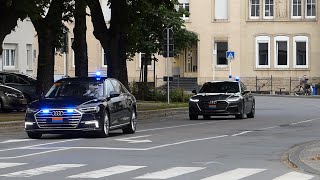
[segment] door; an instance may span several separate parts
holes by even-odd
[[[120,115],[119,116],[119,120],[120,124],[124,124],[129,122],[130,118],[130,112],[128,100],[127,92],[123,85],[118,81],[114,79],[111,79],[111,81],[115,90],[116,91],[121,94],[119,95],[121,96],[117,97],[117,101],[119,102],[119,111]]]
[[[114,92],[115,90],[113,86],[113,85],[110,80],[106,80],[106,95],[109,100],[108,99],[108,104],[110,116],[110,126],[114,126],[120,124],[119,121],[119,117],[120,115],[119,110],[120,102],[117,100],[120,100],[116,97],[112,98],[110,98],[110,92]]]

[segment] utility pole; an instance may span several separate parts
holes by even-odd
[[[164,50],[163,56],[166,57],[166,71],[167,89],[167,97],[168,105],[170,102],[170,89],[169,84],[170,86],[169,80],[170,82],[169,71],[169,59],[170,57],[174,57],[174,45],[173,34],[173,30],[170,28],[166,28],[164,31],[163,35],[164,39],[164,46],[163,50]]]

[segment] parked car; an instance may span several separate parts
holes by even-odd
[[[26,111],[25,124],[25,129],[29,138],[41,138],[42,134],[60,134],[78,132],[89,132],[95,134],[100,137],[107,137],[110,130],[122,129],[123,133],[128,134],[135,133],[136,127],[136,99],[118,80],[110,78],[103,78],[88,77],[84,78],[67,78],[59,80],[54,84],[44,97],[31,103]]]
[[[38,99],[39,97],[36,93],[36,85],[37,81],[33,77],[23,74],[8,72],[0,72],[0,84],[4,84],[4,85],[12,87],[17,89],[21,91],[24,95],[28,102],[32,102],[34,100]]]
[[[240,81],[211,81],[204,83],[199,92],[193,91],[196,94],[190,98],[189,103],[189,116],[191,120],[198,119],[198,116],[201,115],[206,119],[208,119],[212,116],[224,116],[235,115],[236,118],[241,119],[246,118],[244,117],[253,118],[255,115],[255,99],[251,92],[247,90],[246,86]]]
[[[14,88],[8,86],[2,85],[0,85],[0,110],[3,112],[9,112],[15,110],[25,110],[27,107],[27,101],[22,92]]]

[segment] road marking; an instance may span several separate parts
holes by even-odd
[[[21,142],[29,141],[33,141],[35,139],[11,139],[13,140],[8,140],[1,142],[1,144],[8,143]]]
[[[15,159],[19,158],[28,157],[36,155],[45,154],[53,152],[61,151],[71,149],[69,148],[59,148],[61,149],[54,148],[55,150],[46,151],[42,152],[36,153],[27,154],[19,156],[5,157],[0,157],[1,160],[10,159]]]
[[[289,125],[295,125],[305,123],[315,121],[313,120],[306,120],[305,121],[295,122],[297,123],[292,123]]]
[[[206,122],[204,123],[196,123],[188,124],[173,126],[171,126],[160,128],[146,129],[137,131],[135,132],[140,132],[153,131],[166,129],[170,129],[182,127],[194,126],[199,125],[210,124],[219,123],[217,122]],[[225,120],[224,122],[228,121],[229,120]],[[221,122],[220,120],[219,122]]]
[[[80,140],[82,139],[73,139],[69,140],[59,141],[48,143],[46,143],[34,145],[21,147],[12,148],[0,150],[0,152],[9,151],[21,149],[24,149],[32,147],[42,146],[55,144],[67,142]]]
[[[39,175],[49,173],[65,170],[70,168],[74,168],[84,166],[84,164],[57,164],[55,165],[47,166],[34,169],[27,170],[23,171],[16,172],[8,174],[2,175],[0,176],[9,177],[30,177]]]
[[[233,137],[243,135],[251,132],[253,131],[243,131],[243,132],[231,135]]]
[[[11,167],[13,167],[28,164],[26,163],[0,163],[0,169]]]
[[[46,150],[44,149],[48,150],[52,149],[52,150],[56,149],[61,150],[67,150],[78,149],[95,150],[115,150],[132,151],[144,151],[148,149],[142,148],[122,148],[106,147],[30,147],[32,148],[27,148],[25,149],[40,150]]]
[[[237,168],[239,169],[232,170],[224,173],[209,177],[200,180],[237,180],[253,175],[261,172],[267,170],[265,169],[253,169],[241,168]]]
[[[149,137],[152,135],[145,135],[143,136],[139,136],[126,138],[116,139],[114,140],[120,141],[124,141],[130,143],[149,143],[153,141],[147,139],[143,140],[135,140],[138,138]]]
[[[313,178],[315,176],[300,173],[298,172],[291,172],[289,173],[288,173],[282,176],[278,177],[272,180],[308,180]]]
[[[217,164],[222,165],[224,164],[216,161],[208,161],[206,162],[193,162],[191,163],[198,164],[206,165],[213,164]]]
[[[279,126],[272,126],[270,127],[262,128],[256,130],[265,130],[281,127]]]
[[[206,168],[200,167],[174,167],[169,169],[156,172],[145,174],[145,175],[134,178],[135,179],[167,179],[171,178],[185,174],[201,170]]]
[[[148,148],[145,149],[147,150],[151,150],[165,147],[172,146],[176,145],[183,144],[191,142],[201,141],[206,140],[216,139],[230,136],[228,135],[220,135],[222,136],[217,136],[205,138],[197,139],[183,141],[174,143],[166,144],[152,147]]]
[[[93,171],[88,172],[79,174],[77,175],[73,175],[66,178],[100,178],[109,176],[113,175],[127,172],[135,170],[146,167],[147,166],[127,166],[120,165],[116,166],[104,169]]]

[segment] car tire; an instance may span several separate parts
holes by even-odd
[[[245,115],[244,110],[245,105],[246,104],[242,103],[242,109],[240,113],[241,114],[236,114],[235,117],[237,119],[245,119]]]
[[[250,113],[248,114],[247,115],[248,118],[254,118],[255,116],[255,101],[253,101],[253,103]]]
[[[42,135],[41,133],[33,132],[27,132],[28,137],[32,139],[39,139],[43,136]]]
[[[198,120],[198,115],[193,114],[189,113],[189,119],[192,120]]]
[[[109,115],[107,111],[106,111],[102,114],[104,114],[101,119],[100,124],[99,126],[101,127],[100,131],[98,133],[98,137],[105,138],[109,136],[110,126],[110,124]]]
[[[203,118],[206,119],[210,119],[211,116],[209,115],[203,115]]]
[[[137,112],[133,109],[131,113],[131,115],[130,124],[128,125],[124,128],[122,130],[124,134],[134,134],[136,130],[137,118],[136,113]]]

